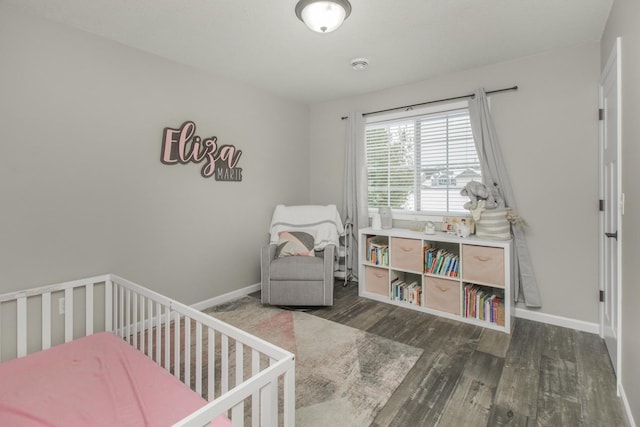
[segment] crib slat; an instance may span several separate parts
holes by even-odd
[[[272,388],[269,383],[260,390],[260,425],[265,426],[272,426],[277,425],[277,411],[273,411],[271,393],[272,395]]]
[[[106,279],[104,286],[104,308],[105,312],[104,325],[104,330],[108,332],[113,331],[113,286],[112,281]]]
[[[42,302],[41,300],[42,308],[42,350],[45,350],[51,347],[51,292],[47,292],[42,294]]]
[[[65,309],[65,343],[69,342],[73,340],[73,304],[73,288],[65,289],[64,295]]]
[[[191,319],[185,315],[184,320],[184,377],[183,382],[191,389]]]
[[[119,286],[119,302],[118,306],[119,318],[118,332],[119,331],[118,335],[120,338],[124,338],[124,303],[124,288],[121,286]]]
[[[164,354],[164,365],[165,369],[169,372],[171,367],[170,364],[170,328],[171,318],[170,307],[166,306],[165,309],[165,326],[164,324],[165,331]]]
[[[153,335],[153,302],[150,298],[147,301],[148,324],[147,331],[147,355],[153,360],[153,349],[152,345]]]
[[[203,353],[202,344],[202,323],[196,322],[196,343],[195,355],[196,359],[195,376],[196,382],[195,387],[198,394],[202,395],[202,373],[203,369],[202,362],[202,351]]]
[[[252,395],[252,427],[259,427],[260,423],[259,410],[259,392],[255,391]],[[252,376],[257,375],[260,371],[260,353],[256,349],[252,349]]]
[[[145,308],[145,302],[146,298],[141,295],[140,298],[140,335],[139,339],[140,345],[140,351],[145,355],[145,333],[146,329]]]
[[[215,351],[215,331],[209,327],[208,330],[208,338],[207,343],[208,347],[207,356],[207,369],[208,391],[208,401],[214,400],[215,396],[215,363],[214,359]]]
[[[126,298],[126,303],[124,315],[126,324],[125,336],[127,337],[127,341],[130,345],[131,343],[131,289],[127,289]]]
[[[161,339],[162,337],[161,333],[162,327],[162,308],[161,304],[157,301],[156,306],[155,318],[156,320],[156,332],[155,357],[155,361],[161,366],[162,343]]]
[[[233,407],[232,406],[231,415],[232,427],[243,427],[244,425],[244,401],[242,401]]]
[[[227,393],[228,389],[229,367],[229,359],[228,361],[229,354],[229,350],[228,337],[222,333],[221,340],[221,394]]]
[[[113,312],[112,314],[113,306],[112,281],[108,280],[105,283],[105,331],[109,332],[114,330],[112,325],[113,319]]]
[[[179,379],[180,379],[180,329],[181,326],[179,313],[176,313],[176,318],[174,321],[174,362],[173,366],[174,370],[174,376]]]
[[[114,283],[113,290],[114,295],[113,296],[113,331],[118,337],[119,335],[119,302],[120,298],[119,297],[120,293],[119,286]]]
[[[295,424],[295,365],[292,365],[291,369],[285,372],[284,377],[284,389],[283,394],[284,414],[283,419],[284,423],[284,427],[293,427]]]
[[[21,357],[27,355],[27,315],[26,304],[27,300],[26,297],[21,297],[16,300],[17,306],[17,357]]]
[[[132,299],[132,322],[131,320],[132,329],[131,334],[133,347],[137,349],[139,348],[138,341],[138,296],[137,292],[133,292]]]
[[[235,387],[243,382],[243,365],[244,345],[240,342],[236,340],[235,342],[236,358]]]
[[[138,322],[137,320],[138,327],[138,348],[144,355],[145,343],[145,314],[146,298],[142,295],[138,295]]]
[[[278,408],[278,381],[271,381],[265,388],[270,389],[268,396],[269,399],[267,404],[270,409],[269,414],[270,417],[268,425],[277,425],[278,411],[271,410],[271,408]],[[269,365],[271,366],[277,363],[277,359],[269,358]]]
[[[124,338],[124,324],[125,326],[124,319],[124,296],[125,288],[119,285],[118,311],[118,334],[120,338]]]
[[[112,315],[112,332],[117,335],[118,313],[117,309],[118,303],[118,288],[117,284],[114,283],[112,287],[113,296]]]
[[[89,283],[86,287],[85,292],[85,334],[89,335],[93,334],[93,330],[94,312],[94,299],[93,295],[94,287],[93,283]]]

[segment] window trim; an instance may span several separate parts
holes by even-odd
[[[367,125],[399,119],[409,119],[430,114],[444,113],[451,111],[469,108],[469,102],[466,100],[438,103],[420,107],[409,107],[409,109],[402,111],[388,112],[365,116],[365,129]],[[393,219],[421,222],[432,221],[441,221],[443,216],[454,217],[461,217],[468,216],[468,214],[457,212],[433,211],[411,211],[392,209],[393,213]],[[368,216],[371,218],[373,214],[378,213],[378,208],[372,208],[368,207]]]

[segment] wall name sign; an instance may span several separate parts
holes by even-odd
[[[196,127],[195,123],[191,121],[186,121],[178,128],[164,127],[161,157],[161,163],[169,165],[205,162],[201,169],[201,175],[206,178],[214,177],[218,181],[233,181],[238,182],[242,181],[242,169],[236,167],[243,152],[232,145],[219,145],[216,136],[205,138],[195,135]]]

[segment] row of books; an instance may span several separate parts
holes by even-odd
[[[464,299],[463,304],[465,312],[464,317],[473,318],[495,324],[503,327],[505,323],[505,310],[503,298],[497,295],[487,288],[477,285],[467,284],[464,288]]]
[[[459,277],[460,261],[459,256],[443,248],[433,248],[425,245],[424,252],[425,273],[453,277]]]
[[[390,299],[405,302],[416,305],[421,305],[422,286],[416,281],[409,283],[397,278],[391,283]]]
[[[368,237],[367,240],[367,259],[371,264],[385,266],[389,266],[389,247],[388,243],[384,241],[376,240],[375,237]]]

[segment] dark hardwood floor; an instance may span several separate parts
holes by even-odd
[[[512,335],[510,335],[358,297],[356,283],[344,288],[339,282],[335,288],[334,307],[311,309],[310,314],[423,349],[424,353],[386,404],[379,412],[372,426],[599,426],[626,426],[622,403],[615,393],[615,378],[603,341],[596,335],[517,318]]]

